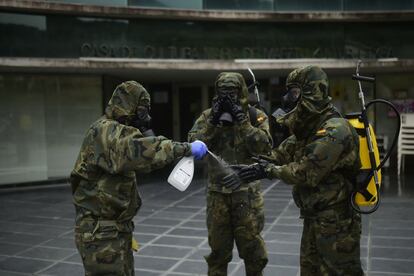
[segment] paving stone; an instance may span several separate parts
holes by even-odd
[[[82,264],[82,260],[80,254],[77,252],[74,253],[66,258],[61,262],[64,262],[75,263]]]
[[[8,271],[0,270],[0,275],[3,276],[26,276],[31,274],[24,273],[12,272]]]
[[[300,250],[300,244],[298,243],[291,243],[273,242],[266,242],[266,247],[268,252],[270,253],[295,254],[299,254]]]
[[[197,221],[192,220],[188,221],[181,225],[183,227],[196,228],[203,229],[207,229],[206,222],[204,221]]]
[[[200,261],[205,261],[204,256],[206,256],[210,253],[210,249],[200,248],[202,249],[199,249],[194,253],[190,256],[189,255],[188,259]]]
[[[28,249],[28,247],[23,245],[16,244],[12,244],[0,242],[0,255],[6,255],[11,256],[17,254],[17,253]]]
[[[265,211],[265,221],[267,224],[271,224],[280,216],[281,212],[274,212],[276,211],[268,212],[270,211]]]
[[[138,276],[158,276],[162,274],[163,273],[159,271],[155,272],[157,271],[150,271],[146,270],[136,269],[135,271],[135,275]]]
[[[269,265],[284,266],[299,266],[299,255],[280,254],[278,253],[269,253],[268,256],[269,261],[268,263]]]
[[[362,247],[367,247],[368,245],[368,237],[366,236],[361,236],[360,245]]]
[[[293,233],[302,234],[302,230],[303,228],[302,226],[288,225],[274,225],[270,230],[271,232],[286,233]]]
[[[38,225],[45,225],[49,226],[51,225],[55,226],[59,226],[67,228],[71,228],[74,227],[74,223],[75,223],[73,219],[69,220],[70,219],[53,218],[41,217],[37,216],[27,217],[29,216],[24,216],[14,220],[13,221],[28,223]]]
[[[167,233],[170,235],[186,236],[199,237],[206,237],[208,236],[207,229],[199,229],[181,228],[177,228]]]
[[[135,232],[139,233],[156,234],[161,234],[166,232],[170,230],[171,229],[168,225],[167,227],[163,226],[155,226],[139,225],[135,225],[134,233]]]
[[[161,258],[142,256],[134,256],[134,264],[135,268],[140,269],[146,269],[160,271],[166,271],[172,267],[172,266],[178,262],[178,260],[173,259]]]
[[[392,260],[382,259],[372,258],[370,268],[371,266],[371,271],[381,272],[400,273],[407,273],[414,274],[414,262],[413,260],[409,261],[401,260]]]
[[[289,276],[297,276],[299,271],[299,268],[276,266],[267,266],[265,269],[264,275],[267,276],[274,276],[278,275]]]
[[[389,248],[377,247],[373,247],[370,253],[372,258],[381,258],[398,259],[413,260],[414,252],[414,247],[413,249],[403,248]]]
[[[299,268],[291,267],[284,267],[267,265],[264,272],[264,276],[297,276],[299,271]],[[238,268],[235,274],[232,275],[236,276],[245,276],[245,268],[243,264],[242,266]]]
[[[58,264],[54,265],[46,270],[41,272],[40,275],[47,275],[66,276],[81,276],[85,275],[84,269],[82,265],[80,264],[56,263]]]
[[[0,241],[4,241],[8,243],[14,243],[19,244],[26,245],[26,248],[29,245],[37,245],[51,239],[51,237],[47,236],[37,235],[18,233],[5,233],[5,234]]]
[[[35,258],[39,259],[52,260],[61,260],[71,255],[76,251],[74,250],[59,248],[37,247],[33,247],[35,248],[30,249],[19,254],[18,255],[18,256]]]
[[[402,273],[394,273],[390,274],[389,272],[371,272],[367,273],[367,276],[410,276],[414,275],[414,273],[408,273],[410,274]]]
[[[404,220],[386,219],[371,219],[371,223],[376,227],[381,228],[379,227],[385,228],[410,229],[414,229],[414,220]]]
[[[377,247],[393,247],[410,248],[414,248],[414,239],[399,238],[389,237],[388,238],[382,237],[384,238],[378,237],[372,237],[371,241],[371,245]]]
[[[188,237],[186,238],[182,237],[164,236],[154,242],[154,244],[176,245],[180,246],[195,247],[201,244],[204,240],[205,239],[199,238],[192,238]]]
[[[371,234],[374,236],[381,236],[398,238],[399,237],[407,237],[414,238],[414,229],[403,229],[385,228],[371,227]]]
[[[134,232],[133,236],[139,244],[145,244],[158,237],[158,235],[145,234],[139,233]]]
[[[178,212],[162,211],[164,212],[160,212],[153,216],[152,218],[157,218],[166,219],[164,218],[171,219],[186,219],[194,215],[194,213],[188,212]]]
[[[206,221],[206,214],[204,213],[200,213],[202,214],[198,214],[191,218],[194,219],[199,220]]]
[[[193,275],[207,274],[207,264],[206,262],[198,261],[184,261],[176,267],[173,271],[176,272],[189,273]]]
[[[15,272],[30,273],[34,273],[49,266],[53,264],[53,262],[49,261],[37,260],[25,258],[10,257],[0,262],[0,270],[3,270]]]
[[[170,207],[165,210],[166,212],[179,213],[181,212],[194,214],[195,213],[199,211],[200,211],[200,207],[196,207],[182,206],[173,206],[171,207]]]
[[[43,246],[60,248],[64,248],[75,249],[76,247],[75,243],[73,238],[56,238],[54,239],[49,241],[41,245]]]
[[[300,243],[300,235],[296,234],[277,233],[274,233],[270,232],[265,234],[265,239],[266,241],[281,242],[289,242]]]
[[[368,250],[368,248],[366,247],[361,247],[360,250],[360,257],[363,258],[367,258]]]
[[[295,218],[280,218],[278,221],[277,225],[292,225],[301,226],[303,225],[303,221],[301,219]]]
[[[179,220],[154,218],[148,218],[140,222],[142,223],[142,224],[160,226],[174,226],[180,223],[181,221]]]
[[[180,259],[187,255],[192,249],[188,248],[172,247],[155,245],[145,247],[137,253],[141,256],[156,256],[173,258]]]

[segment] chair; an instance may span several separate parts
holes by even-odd
[[[399,136],[398,141],[398,177],[401,172],[401,165],[404,173],[405,165],[405,155],[414,155],[414,113],[401,113],[401,127]]]

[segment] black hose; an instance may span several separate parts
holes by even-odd
[[[365,106],[366,108],[365,112],[372,104],[381,103],[389,106],[394,111],[397,116],[397,118],[398,126],[394,135],[393,141],[387,153],[384,157],[383,159],[377,167],[376,170],[380,170],[384,165],[385,163],[389,158],[398,141],[398,138],[401,126],[401,119],[399,111],[396,108],[392,103],[383,99],[376,99],[371,101]]]

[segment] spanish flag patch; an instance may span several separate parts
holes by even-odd
[[[321,129],[317,131],[316,134],[317,135],[321,136],[326,134],[326,129]]]
[[[262,123],[266,118],[263,116],[259,116],[257,119],[258,124],[259,123]]]

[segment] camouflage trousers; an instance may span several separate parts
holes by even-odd
[[[357,276],[364,275],[361,265],[360,258],[361,217],[357,213],[340,216],[338,212],[332,210],[331,214],[326,214],[313,218],[305,217],[301,244],[300,263],[302,276],[334,276],[338,275],[345,276]]]
[[[216,276],[227,275],[227,268],[228,264],[232,259],[232,251],[235,241],[240,256],[244,261],[247,276],[260,276],[268,260],[264,241],[260,234],[263,229],[264,223],[263,199],[260,191],[241,191],[230,194],[209,191],[207,195],[207,217],[208,239],[211,250],[211,253],[205,257],[208,264],[208,276]]]
[[[125,276],[134,276],[134,263],[132,247],[132,228],[130,232],[126,229],[121,229],[121,231],[115,227],[106,226],[104,227],[98,227],[91,231],[86,232],[82,231],[79,231],[78,226],[75,232],[75,242],[82,259],[86,276],[108,275]],[[92,222],[89,220],[88,224]]]

